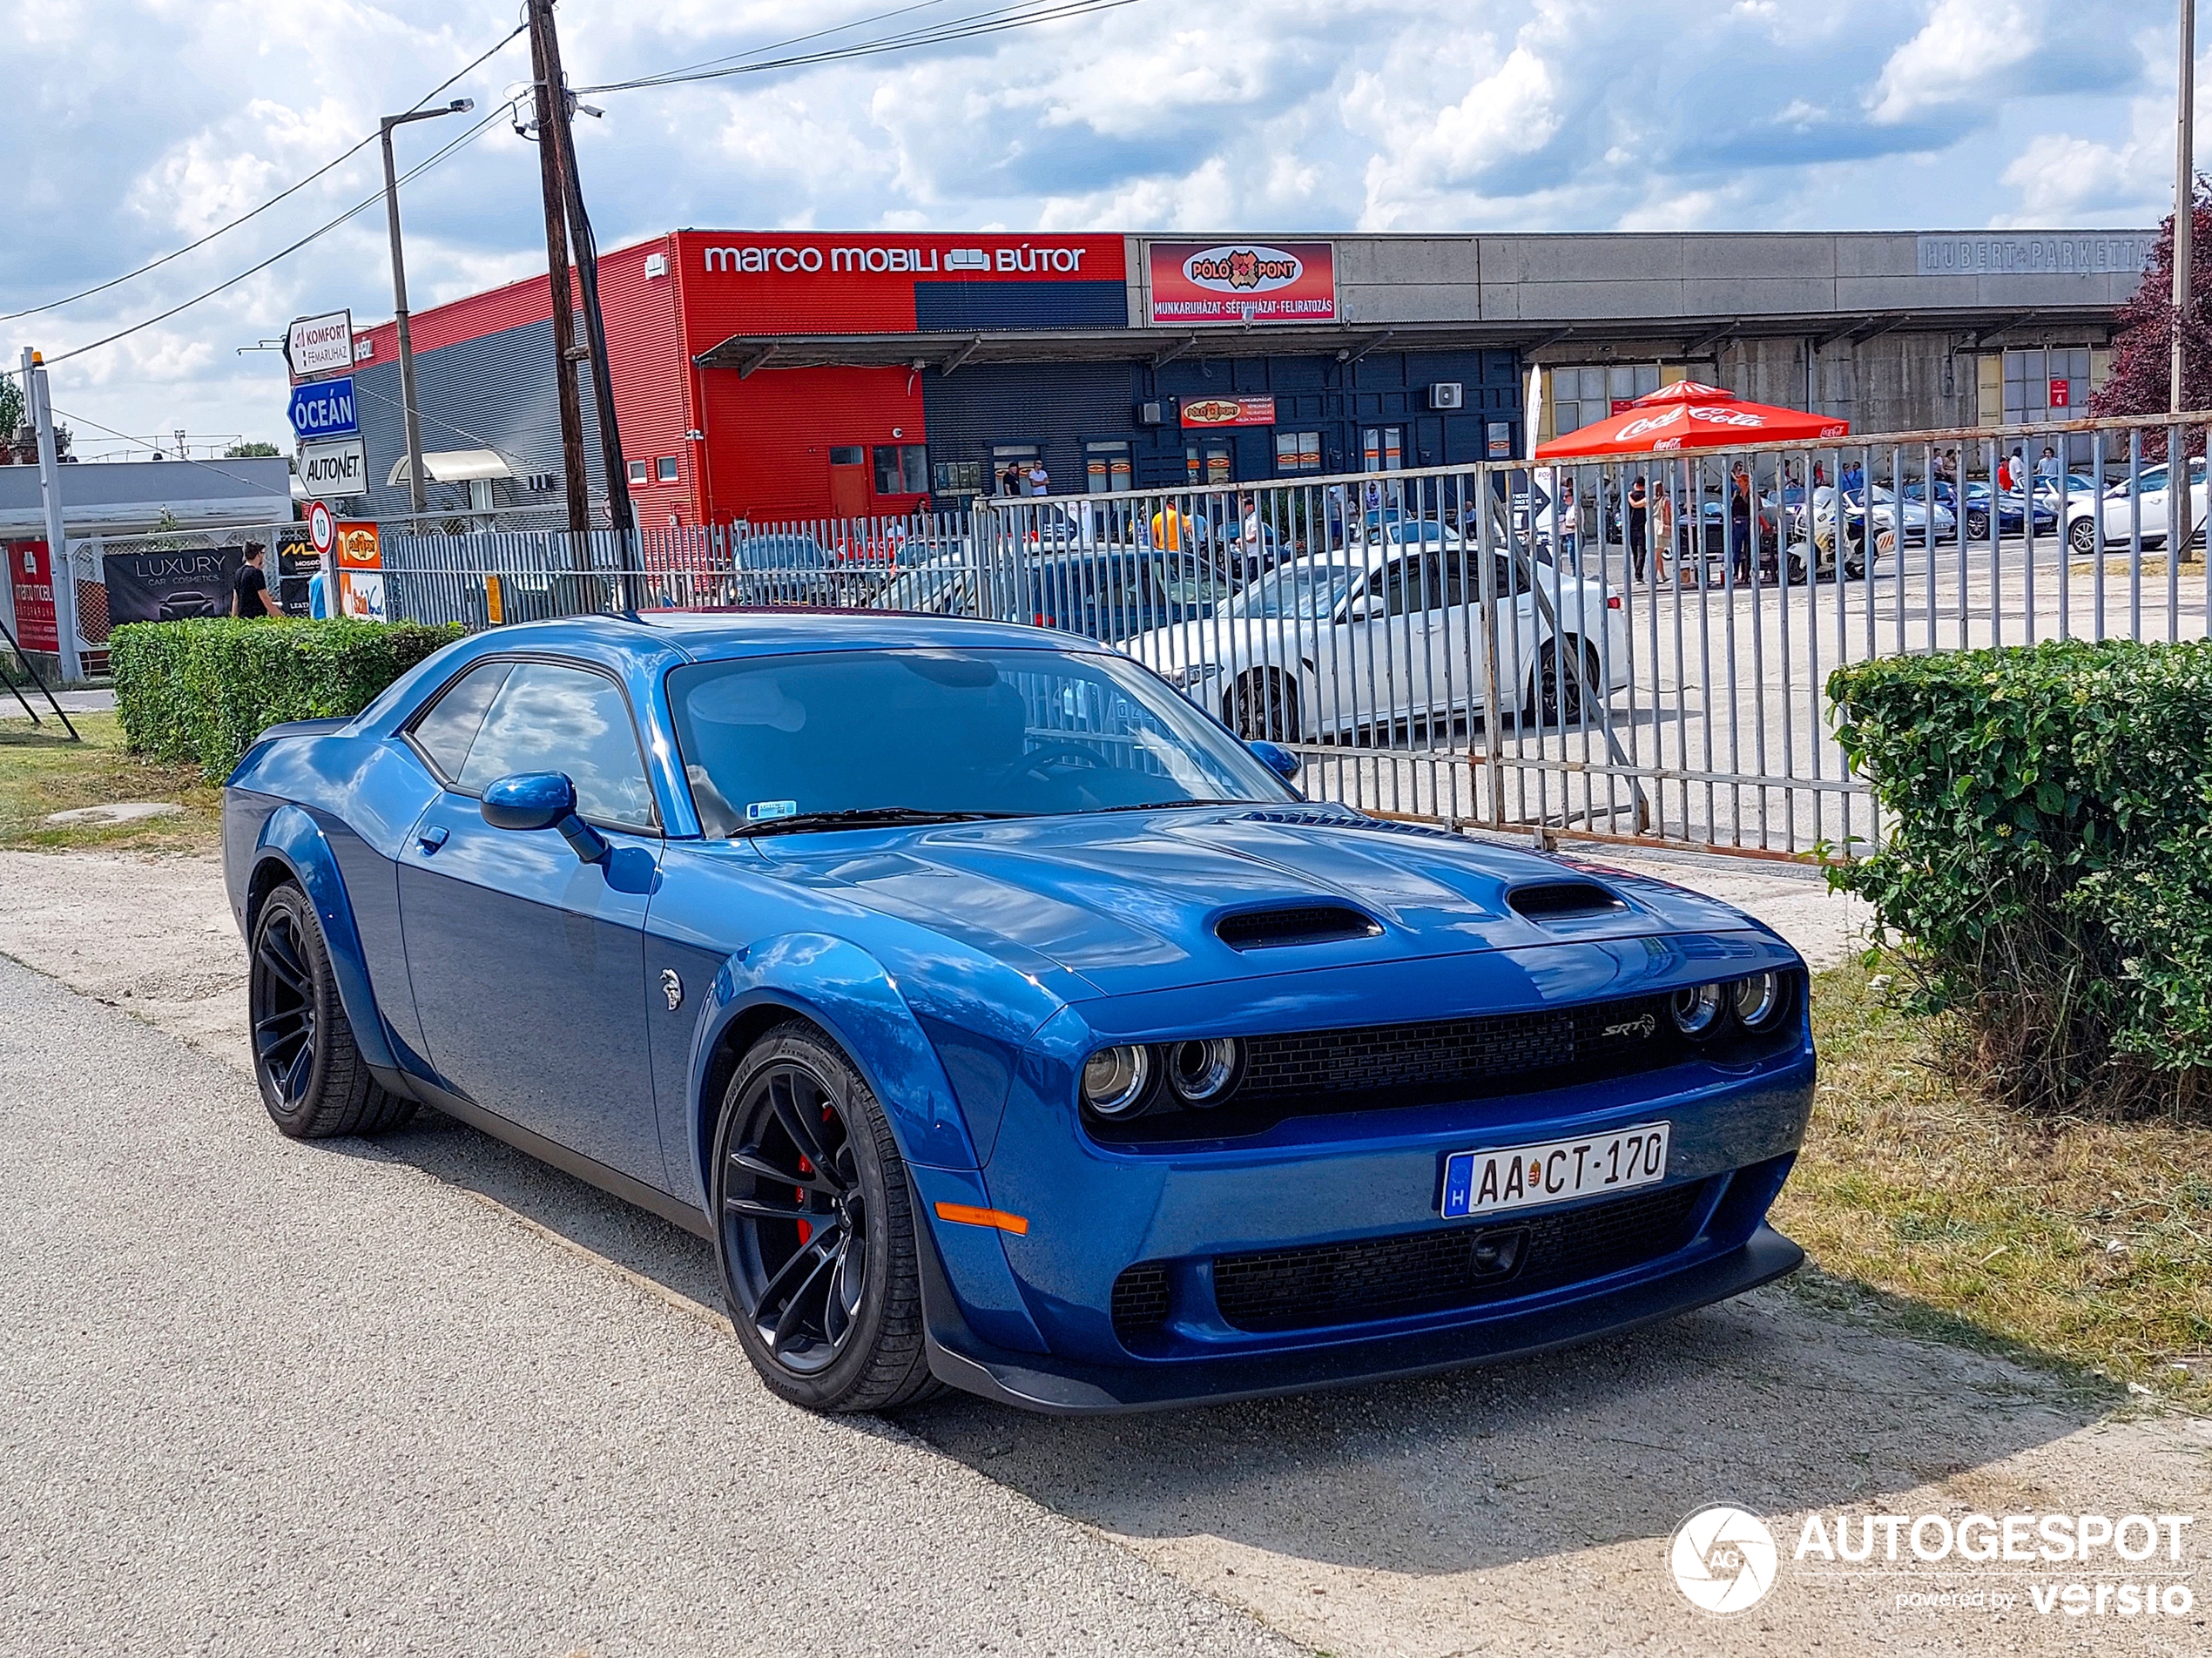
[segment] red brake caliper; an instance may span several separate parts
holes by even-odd
[[[810,1240],[813,1229],[811,1222],[799,1219],[796,1223],[799,1245],[803,1248]],[[799,1170],[803,1175],[812,1175],[814,1171],[810,1161],[802,1153],[799,1161]],[[796,1200],[802,1207],[807,1203],[808,1194],[806,1187],[794,1188]]]

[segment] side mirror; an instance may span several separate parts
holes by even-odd
[[[1372,620],[1381,615],[1381,609],[1373,595],[1355,597],[1348,601],[1339,614],[1338,619],[1340,624]]]
[[[488,825],[503,830],[522,831],[557,830],[583,861],[597,864],[608,856],[607,842],[577,815],[577,796],[571,778],[561,772],[515,773],[489,784],[481,799],[481,814]]]
[[[1301,760],[1294,751],[1280,745],[1262,739],[1254,739],[1248,744],[1251,751],[1274,772],[1287,781],[1295,779],[1301,769]]]

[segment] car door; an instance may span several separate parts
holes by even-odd
[[[457,679],[413,724],[407,736],[443,785],[402,849],[398,867],[401,920],[410,982],[429,1057],[448,1088],[551,1142],[659,1188],[665,1184],[649,1066],[643,927],[663,848],[658,813],[626,696],[613,677],[577,663],[529,658],[484,662]],[[576,785],[578,814],[602,833],[610,850],[602,863],[584,863],[558,832],[496,830],[480,815],[483,787],[502,776],[549,770],[565,772]]]

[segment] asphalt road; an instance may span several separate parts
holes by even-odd
[[[276,1137],[236,1071],[9,960],[0,967],[0,1651],[14,1654],[658,1655],[691,1653],[1291,1653],[1295,1647],[1107,1540],[877,1420],[824,1420],[784,1406],[759,1388],[727,1333],[679,1304],[547,1239],[450,1183],[485,1159],[529,1188],[537,1171],[440,1119],[382,1148],[352,1141],[300,1147]],[[702,1294],[703,1245],[550,1175],[540,1182],[609,1250],[678,1264],[684,1286]]]

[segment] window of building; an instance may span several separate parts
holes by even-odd
[[[1018,495],[1028,493],[1027,475],[1031,468],[1042,461],[1041,447],[1034,444],[1001,444],[993,446],[991,451],[993,476],[987,486],[989,493]]]
[[[829,450],[829,464],[833,467],[843,466],[860,466],[866,463],[865,449],[861,445],[832,446]]]
[[[1230,446],[1224,441],[1214,440],[1206,442],[1186,445],[1186,482],[1192,486],[1228,483],[1232,481],[1232,464]]]
[[[677,456],[659,456],[656,462],[656,474],[658,481],[664,483],[677,482],[678,479],[678,468]]]
[[[921,445],[877,445],[873,450],[876,492],[882,495],[925,493],[928,488],[926,448]]]
[[[647,463],[643,460],[632,460],[628,464],[629,482],[632,485],[643,485],[648,482]]]
[[[1548,371],[1548,384],[1554,434],[1563,435],[1607,418],[1636,398],[1657,390],[1661,383],[1661,368],[1655,363],[1561,367]]]
[[[1317,431],[1278,431],[1275,435],[1276,466],[1279,474],[1314,473],[1322,470],[1321,435]]]
[[[1130,445],[1126,441],[1099,441],[1085,442],[1085,487],[1088,494],[1129,490],[1132,486]]]
[[[1362,441],[1362,470],[1370,472],[1403,470],[1404,463],[1402,428],[1393,427],[1364,428]]]

